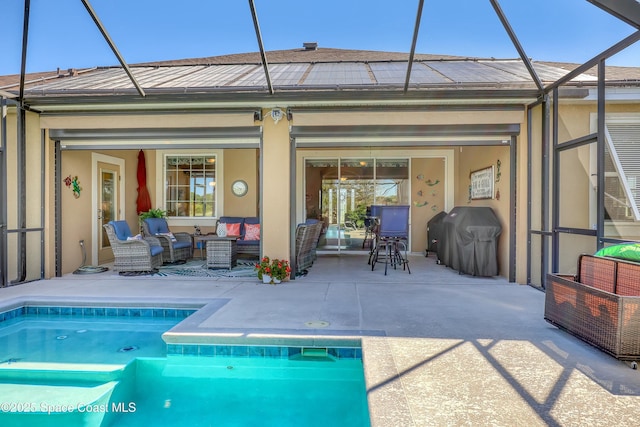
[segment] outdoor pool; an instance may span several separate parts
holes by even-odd
[[[239,426],[252,425],[305,426],[336,425],[369,426],[369,419],[361,353],[360,348],[313,348],[273,346],[232,346],[208,344],[165,344],[161,335],[196,310],[150,308],[22,307],[0,314],[0,425],[41,426]]]

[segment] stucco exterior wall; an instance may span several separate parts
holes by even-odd
[[[445,167],[446,163],[444,158],[413,158],[411,161],[411,174],[410,178],[411,186],[411,191],[410,200],[412,201],[410,214],[412,223],[411,236],[411,252],[422,252],[426,250],[428,244],[427,239],[427,223],[435,215],[444,210],[445,206]]]
[[[290,213],[292,208],[290,204],[290,191],[294,191],[291,187],[289,165],[291,160],[290,149],[289,129],[286,120],[280,121],[276,124],[269,116],[266,109],[263,113],[265,118],[263,124],[262,171],[261,177],[262,183],[262,225],[261,234],[263,255],[273,258],[285,259],[289,260],[291,247],[290,236]]]
[[[259,150],[251,149],[229,149],[224,151],[224,187],[223,191],[224,203],[224,210],[223,214],[226,216],[239,216],[244,217],[259,216],[258,207],[258,202],[260,191],[258,175]],[[230,189],[235,180],[244,180],[248,185],[248,189],[247,194],[241,197],[235,196]]]

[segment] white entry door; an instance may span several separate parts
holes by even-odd
[[[121,173],[124,168],[124,159],[93,153],[92,158],[93,181],[94,185],[92,194],[94,218],[92,226],[93,230],[92,265],[101,265],[113,261],[113,255],[108,238],[103,226],[110,221],[121,219],[124,211],[124,179]]]

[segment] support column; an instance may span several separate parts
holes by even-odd
[[[290,238],[291,228],[290,213],[293,208],[290,204],[290,192],[295,190],[291,188],[290,173],[290,162],[296,159],[291,159],[289,129],[288,122],[284,113],[281,114],[281,118],[275,121],[270,110],[263,110],[263,137],[261,153],[261,191],[261,203],[262,227],[261,231],[262,247],[262,255],[282,259],[290,259]]]

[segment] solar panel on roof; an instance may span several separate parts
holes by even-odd
[[[367,66],[363,63],[320,63],[313,65],[308,75],[303,82],[304,85],[318,86],[341,85],[370,85],[374,83],[368,73]]]
[[[204,66],[199,70],[180,79],[171,80],[156,87],[219,87],[224,86],[259,67],[252,64],[240,64],[238,65],[218,65]]]
[[[379,85],[380,84],[404,84],[406,79],[407,63],[390,62],[386,63],[370,63],[370,67]],[[411,72],[410,79],[410,84],[434,84],[449,83],[452,82],[443,76],[428,68],[419,62],[414,62]]]
[[[440,61],[426,61],[427,65],[446,76],[455,82],[466,83],[498,83],[522,81],[522,79],[509,73],[487,66],[480,62],[463,61],[454,61],[450,62]]]

